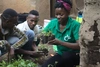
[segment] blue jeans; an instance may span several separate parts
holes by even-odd
[[[23,46],[21,48],[25,50],[32,50],[32,46],[34,38],[34,34],[35,35],[33,31],[31,30],[29,30],[24,33],[26,34],[28,38],[28,42]],[[11,36],[7,38],[7,41],[12,45],[18,41],[19,39],[19,38],[15,36]]]
[[[32,46],[34,38],[34,34],[35,35],[33,31],[31,30],[29,30],[24,33],[26,34],[28,38],[28,42],[23,46],[21,48],[25,50],[32,50]]]

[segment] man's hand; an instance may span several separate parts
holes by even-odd
[[[7,43],[9,42],[5,40],[1,41],[4,43],[2,44],[0,44],[1,53],[1,57],[3,55],[2,52],[5,53],[10,52],[11,47],[9,43]]]
[[[43,56],[44,54],[44,52],[42,51],[32,51],[31,54],[32,57],[38,57],[36,58]]]
[[[8,43],[6,40],[5,45],[8,51],[12,50],[11,49],[11,45],[10,47],[9,41]]]
[[[12,56],[14,56],[14,48],[12,47],[10,47],[10,52],[8,53]]]

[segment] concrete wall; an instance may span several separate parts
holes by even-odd
[[[40,19],[39,24],[42,25],[43,25],[43,21],[45,18],[49,19],[50,17],[50,2],[49,1],[51,0],[41,0],[43,1],[39,0],[0,0],[0,13],[2,13],[4,9],[5,10],[7,8],[12,8],[18,12],[19,13],[29,12],[31,10],[35,9],[39,11],[40,15]]]
[[[18,12],[28,12],[32,9],[35,9],[36,1],[37,0],[31,1],[33,0],[0,0],[1,3],[2,1],[2,10],[5,10],[7,8],[12,8],[16,10]],[[1,12],[2,12],[2,11],[1,10]]]
[[[0,13],[2,13],[4,9],[5,10],[7,8],[12,8],[16,10],[16,11],[20,13],[29,12],[29,11],[34,9],[38,10],[40,15],[40,19],[39,24],[42,25],[43,25],[43,20],[46,19],[50,19],[50,1],[55,1],[53,0],[0,0]],[[84,4],[83,1],[85,0],[71,0],[73,4],[73,7],[71,13],[71,15],[74,19],[77,15],[77,11],[78,12],[76,8],[78,7],[79,9],[83,9]],[[52,14],[55,14],[53,13],[54,11],[52,8],[51,10]],[[52,3],[51,7],[54,7],[53,3]]]
[[[84,6],[84,0],[71,0],[72,2],[72,6],[73,4],[71,12],[71,16],[74,18],[77,16],[78,12],[78,11],[76,8],[80,9],[79,10],[83,10]]]
[[[44,25],[43,24],[43,20],[46,19],[50,19],[50,0],[36,0],[36,8],[40,13],[40,24]]]

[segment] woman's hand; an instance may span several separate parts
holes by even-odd
[[[58,45],[61,41],[57,39],[53,39],[53,40],[48,41],[48,44],[53,45]]]

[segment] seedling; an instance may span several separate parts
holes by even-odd
[[[43,44],[39,45],[39,49],[37,50],[42,51],[43,51],[46,56],[48,55],[49,49],[47,46],[48,45],[43,45],[45,44],[41,45]]]
[[[55,39],[55,37],[51,31],[45,32],[47,31],[42,31],[41,36],[41,40],[43,44],[44,44],[51,40]]]

